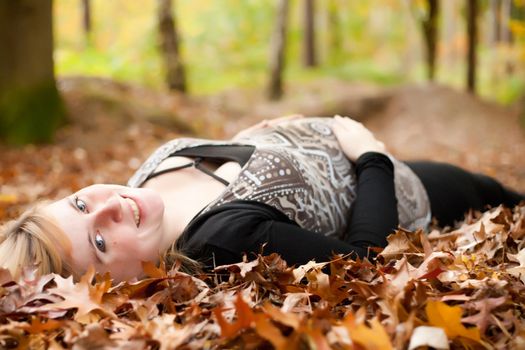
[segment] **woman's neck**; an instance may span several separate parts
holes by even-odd
[[[162,192],[161,196],[165,204],[164,219],[164,236],[162,244],[162,251],[170,247],[172,243],[178,239],[192,219],[205,207],[216,198],[224,189],[224,185],[212,179],[203,179],[203,181],[194,181],[185,185]]]
[[[224,184],[194,168],[183,169],[185,170],[164,174],[147,182],[144,187],[147,187],[157,191],[163,200],[165,205],[163,225],[163,238],[161,243],[160,252],[164,251],[170,247],[181,235],[192,219],[204,208],[218,197],[223,192],[225,188]],[[229,162],[218,168],[215,173],[220,176],[231,182],[237,177],[240,170],[239,164],[233,162]]]

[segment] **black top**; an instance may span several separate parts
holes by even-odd
[[[319,262],[329,260],[333,254],[349,254],[362,257],[370,256],[368,247],[386,246],[386,236],[398,226],[397,202],[395,194],[393,162],[382,153],[367,152],[356,161],[357,186],[354,207],[348,219],[350,224],[344,241],[303,229],[278,210],[265,204],[249,201],[234,201],[213,209],[193,219],[177,243],[178,248],[190,257],[203,263],[206,268],[239,262],[245,253],[252,259],[256,253],[268,254],[277,253],[290,264],[303,264],[313,259]]]

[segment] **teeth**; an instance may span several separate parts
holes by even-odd
[[[138,227],[140,223],[140,213],[137,205],[135,201],[129,198],[125,198],[125,199],[130,205],[133,211],[134,217],[135,222],[137,226]]]

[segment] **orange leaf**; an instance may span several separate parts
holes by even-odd
[[[32,334],[36,334],[47,331],[50,331],[61,328],[64,324],[64,322],[50,319],[45,322],[41,322],[40,318],[36,317],[32,317],[31,322],[32,323],[28,325],[24,325],[22,328],[24,328],[27,332]]]
[[[165,270],[156,266],[155,265],[155,264],[150,261],[145,261],[147,262],[142,261],[142,266],[144,273],[148,276],[152,278],[163,278],[167,277],[167,274]]]
[[[433,326],[442,328],[450,339],[460,336],[479,342],[480,342],[480,333],[478,327],[466,328],[461,322],[462,308],[458,306],[449,306],[443,302],[428,300],[426,307],[426,312],[430,325]]]
[[[316,328],[311,328],[311,329],[308,333],[308,334],[312,341],[315,345],[314,349],[325,350],[330,350],[331,348],[326,338],[323,334],[320,329]]]
[[[265,313],[273,319],[273,320],[290,327],[294,329],[298,329],[300,322],[300,317],[295,313],[287,313],[283,312],[278,308],[274,306],[269,302],[266,302],[262,307]]]
[[[255,329],[257,334],[271,343],[275,349],[280,350],[285,350],[289,348],[287,338],[283,336],[280,330],[275,326],[271,322],[267,315],[263,314],[256,314],[255,317]]]
[[[251,308],[243,299],[241,294],[239,293],[234,304],[236,308],[237,314],[237,321],[242,328],[247,328],[251,326],[254,321],[254,314]]]
[[[213,314],[214,314],[221,329],[221,338],[231,338],[237,335],[238,332],[244,329],[251,327],[254,321],[254,316],[253,312],[249,306],[245,303],[240,294],[238,294],[236,300],[234,304],[237,312],[237,319],[233,323],[229,323],[222,315],[223,308],[216,308],[212,310]]]
[[[235,325],[230,323],[223,317],[222,312],[224,309],[220,307],[219,307],[212,309],[212,312],[221,330],[221,338],[230,338],[236,334],[238,330],[236,326]]]
[[[371,328],[362,323],[356,326],[353,314],[347,315],[343,321],[344,326],[346,327],[353,342],[358,343],[366,349],[375,350],[389,350],[393,349],[390,338],[381,323],[375,318],[370,321]]]

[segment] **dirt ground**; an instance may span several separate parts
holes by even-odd
[[[0,222],[16,215],[27,204],[39,198],[55,198],[95,182],[124,183],[150,152],[163,142],[177,136],[188,136],[208,138],[228,138],[241,129],[261,120],[296,113],[314,116],[348,115],[363,122],[384,142],[392,153],[402,159],[429,159],[449,162],[491,175],[519,190],[525,191],[525,157],[521,156],[525,148],[525,130],[519,122],[520,109],[501,106],[444,86],[432,85],[416,85],[388,88],[330,80],[287,87],[286,98],[278,102],[267,102],[260,91],[228,91],[214,96],[196,97],[160,92],[97,78],[75,77],[60,80],[59,86],[70,114],[70,122],[58,132],[55,144],[51,145],[14,148],[0,145]]]

